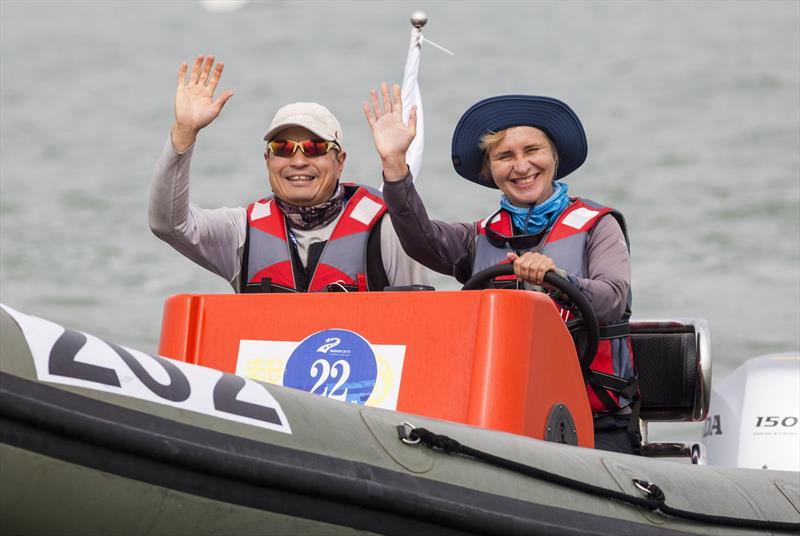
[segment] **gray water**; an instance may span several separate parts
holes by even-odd
[[[193,162],[192,201],[206,207],[243,205],[267,192],[261,136],[277,106],[306,99],[327,104],[342,122],[348,156],[345,177],[378,186],[379,164],[359,104],[381,80],[400,81],[408,43],[410,12],[423,8],[430,18],[424,35],[456,52],[455,58],[424,46],[420,76],[425,108],[426,152],[419,188],[432,216],[445,220],[474,221],[495,209],[497,193],[458,178],[449,161],[450,135],[461,113],[478,99],[499,93],[528,93],[555,96],[569,103],[583,120],[590,146],[588,162],[567,179],[571,192],[615,206],[627,216],[632,244],[635,318],[705,317],[712,326],[716,381],[752,355],[800,349],[800,2],[785,2],[251,2],[233,13],[210,13],[197,2],[1,2],[0,9],[0,300],[15,308],[143,350],[156,349],[163,301],[170,294],[228,292],[227,283],[184,259],[150,234],[146,220],[148,182],[172,121],[172,103],[178,65],[199,53],[213,53],[227,65],[220,88],[237,91],[216,122],[201,133]],[[436,275],[437,288],[457,289],[455,282]]]

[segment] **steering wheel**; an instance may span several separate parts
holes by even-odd
[[[544,277],[544,281],[567,296],[581,314],[587,335],[587,341],[579,358],[581,368],[585,375],[589,369],[590,364],[596,354],[599,342],[599,325],[595,314],[588,299],[574,286],[566,279],[552,271],[547,271]],[[514,274],[513,263],[504,263],[487,268],[473,275],[463,286],[461,290],[475,290],[487,288],[491,280],[498,277]]]

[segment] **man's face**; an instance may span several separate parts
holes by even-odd
[[[343,170],[346,153],[335,149],[316,157],[308,157],[298,148],[291,157],[281,157],[266,151],[265,157],[270,184],[273,193],[284,202],[298,206],[314,206],[327,201],[332,195]],[[309,130],[299,127],[290,127],[277,133],[271,140],[286,140],[299,141],[320,138]]]

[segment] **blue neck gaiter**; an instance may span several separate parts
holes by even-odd
[[[523,208],[513,205],[504,194],[502,198],[500,204],[503,209],[510,213],[515,227],[527,234],[536,234],[550,228],[564,209],[569,205],[568,190],[568,185],[562,182],[553,182],[554,193],[542,203],[529,208]]]

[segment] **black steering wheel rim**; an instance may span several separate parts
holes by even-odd
[[[583,373],[586,374],[598,348],[600,338],[598,321],[589,301],[585,295],[581,292],[566,279],[552,271],[547,271],[543,281],[565,294],[576,307],[581,314],[586,329],[587,341],[579,358]],[[463,286],[461,290],[477,290],[486,288],[491,280],[501,276],[514,275],[513,263],[504,263],[487,268],[473,275]]]

